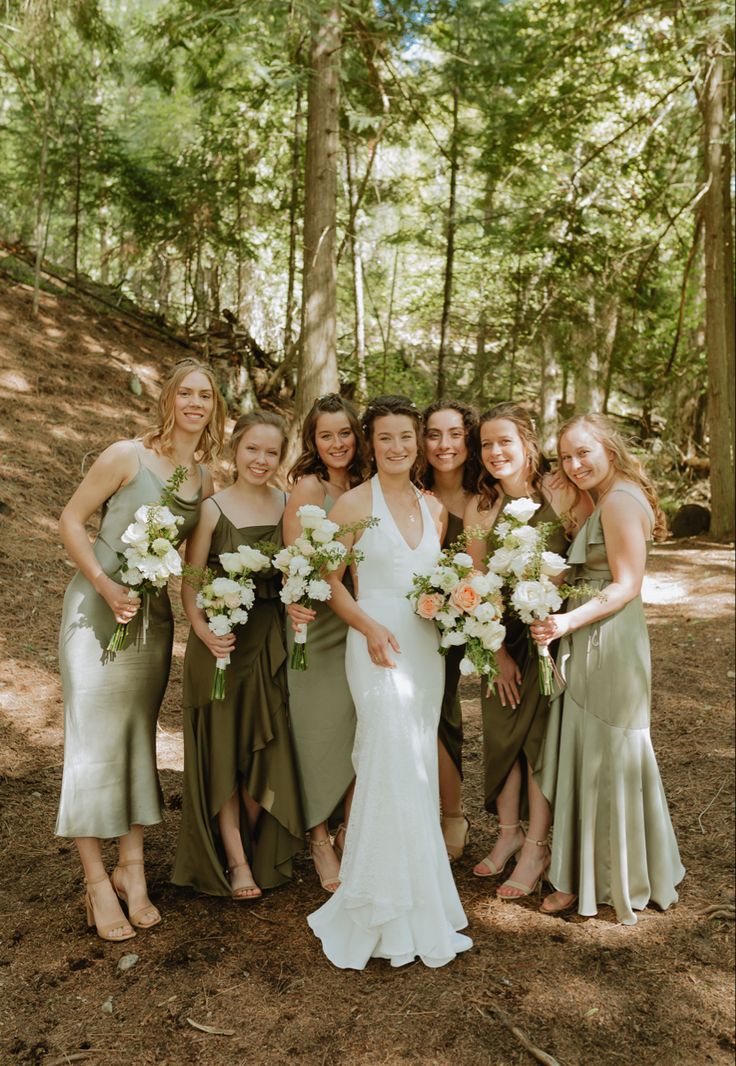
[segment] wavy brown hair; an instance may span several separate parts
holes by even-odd
[[[471,494],[477,491],[477,482],[479,471],[477,454],[473,444],[473,435],[478,423],[478,416],[476,412],[470,405],[452,399],[436,400],[422,411],[423,439],[427,436],[429,419],[433,414],[446,410],[456,411],[461,415],[465,432],[465,441],[468,452],[468,456],[463,468],[462,486],[464,491]],[[428,461],[422,477],[422,487],[431,491],[434,486],[434,469]]]
[[[353,434],[355,443],[355,454],[348,468],[349,486],[353,488],[365,480],[368,467],[366,443],[356,407],[347,399],[335,393],[320,397],[316,400],[305,418],[301,431],[302,453],[288,473],[288,481],[293,484],[306,475],[313,474],[323,480],[329,480],[329,473],[325,464],[319,455],[316,442],[317,425],[320,415],[341,413],[346,416]]]
[[[197,445],[195,454],[200,461],[206,464],[212,461],[221,451],[224,443],[225,421],[227,410],[225,402],[220,392],[211,367],[207,364],[192,358],[186,358],[178,361],[163,383],[158,401],[158,424],[146,431],[140,438],[144,446],[164,455],[173,460],[172,448],[175,419],[174,411],[176,394],[184,379],[193,372],[200,372],[208,378],[212,386],[214,405],[210,420],[203,430]]]
[[[517,429],[526,453],[529,466],[529,482],[533,491],[541,495],[542,479],[548,468],[548,463],[542,454],[536,434],[534,421],[527,411],[519,405],[509,401],[498,404],[481,414],[474,432],[474,449],[479,471],[475,490],[478,496],[478,511],[488,511],[500,496],[499,481],[490,474],[483,464],[481,456],[480,432],[483,425],[491,421],[502,419],[512,422]]]
[[[234,424],[229,444],[229,449],[232,465],[233,481],[237,481],[237,468],[235,462],[236,455],[241,439],[253,427],[262,425],[274,427],[280,432],[282,437],[279,460],[283,461],[287,447],[287,440],[286,425],[282,417],[274,412],[259,408],[241,416]]]
[[[564,434],[571,429],[578,426],[586,428],[596,440],[600,442],[608,452],[613,466],[623,477],[640,487],[651,507],[654,515],[653,534],[654,539],[664,539],[667,535],[666,517],[660,507],[656,491],[641,462],[630,450],[625,438],[614,426],[608,418],[599,414],[582,414],[574,417],[566,422],[559,430],[557,440],[557,448],[560,472],[579,494],[579,490],[567,476],[562,463],[560,444]]]
[[[402,395],[384,395],[369,401],[362,418],[362,427],[369,450],[370,466],[370,473],[375,474],[377,469],[372,447],[374,423],[378,418],[395,415],[405,415],[413,422],[417,443],[417,458],[410,472],[410,478],[414,484],[421,488],[426,466],[426,461],[423,444],[422,419],[418,409],[411,399]]]

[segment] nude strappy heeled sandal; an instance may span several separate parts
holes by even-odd
[[[514,901],[530,895],[538,889],[541,894],[541,887],[546,873],[549,867],[551,860],[551,855],[548,855],[547,860],[541,872],[532,885],[527,885],[513,879],[506,880],[498,889],[496,893],[497,898],[506,901]],[[534,840],[527,836],[525,842],[541,847],[548,848],[548,841],[546,838],[540,841]],[[517,895],[504,895],[501,890],[507,887],[520,890]]]
[[[129,923],[137,929],[148,929],[160,924],[162,919],[160,913],[156,907],[150,903],[134,914],[130,913],[127,891],[119,887],[115,880],[116,870],[132,866],[144,866],[144,860],[129,860],[125,862],[118,862],[110,878],[113,888],[117,895],[128,908]],[[151,916],[152,920],[144,920],[147,916]]]
[[[100,926],[96,920],[92,898],[88,890],[89,886],[97,885],[107,880],[107,875],[103,874],[102,876],[92,881],[85,879],[85,903],[87,924],[89,928],[94,927],[99,938],[111,942],[120,942],[129,940],[136,936],[134,929],[116,936],[111,935],[113,930],[122,928],[120,927],[133,924],[126,920],[114,922],[106,926]]]
[[[474,875],[478,877],[491,877],[501,875],[512,857],[515,857],[517,861],[526,838],[522,830],[521,834],[523,838],[521,844],[514,844],[505,856],[499,866],[495,864],[489,855],[482,859],[473,870]],[[506,825],[499,823],[499,829],[520,829],[522,823],[519,822]],[[483,872],[478,869],[484,865],[488,872]]]

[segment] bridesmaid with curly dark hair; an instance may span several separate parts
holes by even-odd
[[[427,464],[422,479],[423,488],[437,497],[447,507],[448,523],[442,547],[448,548],[463,531],[463,514],[474,493],[477,480],[477,463],[470,449],[471,436],[477,423],[477,415],[470,406],[452,399],[434,401],[422,414],[424,451]],[[445,681],[438,735],[439,779],[442,829],[450,862],[461,858],[469,835],[469,824],[463,810],[461,790],[462,784],[462,751],[463,735],[462,712],[458,694],[459,666],[463,653],[463,647],[451,647],[445,657]]]
[[[295,626],[308,624],[309,667],[306,671],[288,670],[292,731],[300,779],[305,822],[308,828],[310,851],[323,889],[332,893],[339,883],[339,868],[354,782],[352,755],[355,732],[355,710],[345,674],[345,648],[348,626],[324,602],[311,610],[294,603],[287,610]],[[317,505],[328,513],[343,494],[363,481],[366,473],[365,443],[356,410],[350,401],[334,393],[318,398],[307,415],[302,428],[302,453],[288,475],[294,486],[283,516],[284,543],[290,546],[302,531],[297,512],[303,505]],[[343,817],[331,843],[328,824],[332,818],[336,822]],[[293,648],[294,630],[287,626],[289,649]],[[344,578],[347,589],[353,591],[349,569]]]

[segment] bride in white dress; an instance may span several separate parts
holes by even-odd
[[[388,958],[394,967],[410,963],[418,956],[428,967],[440,967],[471,946],[473,941],[457,932],[468,924],[452,876],[440,827],[436,736],[443,690],[444,664],[434,623],[418,618],[407,599],[413,573],[431,571],[437,559],[447,511],[434,497],[424,497],[411,482],[418,456],[419,416],[411,401],[403,397],[383,397],[370,404],[363,419],[377,474],[368,482],[344,494],[331,510],[332,521],[351,525],[373,514],[379,524],[354,536],[364,557],[357,566],[356,599],[343,587],[341,570],[331,576],[333,610],[349,624],[345,668],[357,714],[357,728],[353,759],[357,778],[336,893],[307,919],[330,961],[338,967],[362,969],[371,957]]]

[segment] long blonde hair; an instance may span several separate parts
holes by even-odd
[[[532,490],[538,494],[542,495],[542,479],[548,468],[547,462],[542,454],[532,417],[523,407],[511,401],[503,401],[480,415],[472,437],[474,455],[478,471],[476,491],[478,497],[477,506],[479,512],[490,510],[501,494],[500,482],[490,474],[483,464],[480,437],[482,426],[491,421],[502,419],[513,423],[516,428],[527,456],[528,468],[527,477]]]
[[[604,415],[597,414],[582,414],[574,417],[563,424],[558,433],[557,446],[560,473],[575,487],[564,471],[561,453],[560,443],[564,434],[576,426],[585,427],[597,441],[603,445],[609,453],[612,465],[625,478],[640,487],[652,509],[654,516],[653,535],[654,539],[664,539],[667,535],[666,518],[659,504],[656,491],[641,462],[629,449],[623,436]]]
[[[220,392],[211,367],[207,364],[196,359],[188,357],[177,362],[172,370],[164,381],[158,400],[158,423],[143,434],[141,438],[143,445],[172,459],[172,444],[175,419],[174,410],[176,393],[183,380],[192,372],[200,372],[208,378],[212,386],[214,403],[212,415],[208,424],[203,430],[197,445],[197,458],[206,464],[210,462],[219,454],[223,447],[226,415],[227,411],[225,402]]]

